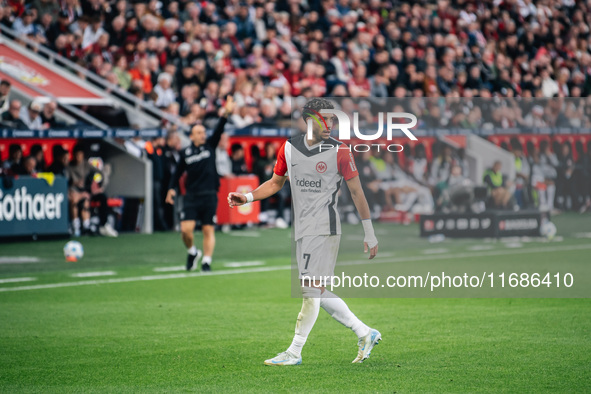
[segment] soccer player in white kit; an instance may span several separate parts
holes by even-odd
[[[289,175],[292,194],[297,261],[303,299],[302,308],[298,316],[293,341],[287,350],[263,362],[267,365],[297,365],[302,363],[301,351],[317,319],[320,307],[327,311],[333,318],[352,330],[358,337],[358,354],[352,363],[360,363],[369,357],[372,349],[381,339],[381,333],[367,326],[352,313],[344,301],[323,286],[327,283],[316,279],[333,276],[340,242],[341,227],[337,209],[338,191],[343,179],[347,182],[353,201],[360,215],[365,233],[364,248],[371,260],[377,254],[378,244],[371,221],[369,207],[363,192],[353,157],[349,149],[340,142],[330,137],[333,119],[329,118],[322,122],[312,121],[312,139],[303,133],[286,141],[279,151],[272,178],[261,185],[251,193],[229,193],[228,202],[231,207],[267,198],[280,191]],[[321,110],[335,108],[327,99],[312,99],[303,108],[304,121]]]

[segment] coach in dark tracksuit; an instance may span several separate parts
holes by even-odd
[[[174,200],[181,176],[186,170],[187,174],[185,185],[186,194],[181,215],[181,233],[183,241],[188,250],[186,270],[191,270],[201,256],[201,251],[194,246],[194,231],[197,221],[201,221],[203,236],[203,250],[202,271],[210,271],[212,257],[215,245],[214,218],[217,208],[217,192],[219,188],[219,177],[216,170],[215,153],[228,117],[232,112],[234,105],[233,98],[229,96],[224,107],[225,113],[220,119],[213,135],[206,139],[205,128],[201,125],[192,126],[190,137],[192,144],[180,152],[179,164],[171,179],[166,199],[167,203],[174,204]]]

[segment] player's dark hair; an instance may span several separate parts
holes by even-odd
[[[323,109],[334,109],[334,104],[330,101],[326,99],[320,98],[315,98],[307,102],[302,111],[302,117],[305,122],[307,118]]]

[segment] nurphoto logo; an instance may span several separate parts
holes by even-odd
[[[364,141],[375,141],[381,138],[384,132],[384,123],[386,126],[386,140],[391,141],[395,132],[401,131],[409,139],[413,141],[418,140],[409,129],[417,125],[417,120],[416,116],[410,113],[402,112],[378,112],[378,128],[376,132],[372,134],[364,134],[359,129],[359,112],[353,112],[353,121],[351,122],[350,116],[343,111],[336,109],[322,109],[318,111],[308,108],[305,109],[311,112],[307,120],[307,135],[309,139],[313,139],[313,122],[326,129],[328,128],[325,118],[331,116],[336,116],[338,123],[338,140],[351,140],[353,133],[353,138],[357,138]],[[356,144],[358,145],[344,146],[336,149],[344,149],[353,150],[357,152],[364,152],[370,150],[372,146],[377,148],[378,152],[383,144]],[[404,148],[398,144],[392,144],[387,146],[388,151],[393,152],[401,152]],[[323,145],[319,149],[334,149],[333,145]],[[405,119],[409,120],[408,124],[399,122]]]

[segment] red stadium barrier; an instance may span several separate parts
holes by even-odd
[[[231,178],[222,178],[220,181],[220,188],[218,194],[217,223],[221,225],[226,224],[236,224],[259,223],[260,202],[255,202],[234,208],[229,207],[227,201],[227,197],[230,192],[239,192],[244,194],[252,191],[258,187],[259,183],[258,177],[251,175],[241,176]]]

